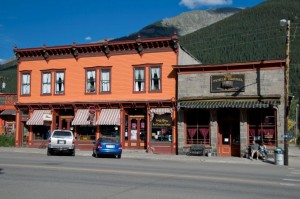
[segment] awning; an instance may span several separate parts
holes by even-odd
[[[14,115],[15,117],[16,113],[16,110],[14,109],[7,109],[3,111],[3,113],[2,111],[0,115],[3,116],[1,115],[5,116],[10,115]]]
[[[34,111],[31,117],[26,123],[28,125],[44,125],[43,116],[45,114],[51,114],[51,110],[34,110]]]
[[[102,109],[100,114],[100,118],[96,121],[96,125],[120,125],[120,109]]]
[[[72,125],[90,125],[91,123],[89,119],[89,109],[78,109],[75,115],[75,117],[72,122]]]
[[[150,120],[152,121],[154,117],[154,114],[161,115],[162,115],[166,113],[170,113],[172,118],[172,108],[152,108],[150,111]]]
[[[258,101],[250,101],[244,100],[242,101],[189,101],[179,102],[179,108],[192,108],[207,109],[226,108],[267,108],[275,106],[277,106],[280,104],[280,100],[276,100]]]

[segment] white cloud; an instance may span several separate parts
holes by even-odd
[[[84,40],[88,41],[92,40],[92,37],[88,36],[84,38],[86,39]]]
[[[181,0],[179,4],[187,7],[191,9],[198,8],[196,7],[209,6],[219,6],[230,5],[232,4],[232,0]]]

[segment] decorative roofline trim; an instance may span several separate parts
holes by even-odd
[[[141,55],[146,52],[154,52],[173,51],[177,54],[178,46],[178,39],[176,35],[171,37],[157,38],[151,38],[143,39],[139,37],[137,40],[117,41],[110,41],[106,40],[102,42],[99,42],[87,44],[76,44],[74,41],[72,45],[54,46],[49,46],[43,45],[42,47],[32,48],[19,48],[15,47],[14,52],[16,56],[19,61],[24,60],[33,60],[44,59],[48,61],[52,59],[67,58],[73,57],[77,60],[82,57],[97,56],[105,56],[108,58],[113,55],[122,54],[132,54],[137,53]]]

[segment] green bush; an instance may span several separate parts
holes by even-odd
[[[8,147],[15,146],[15,137],[12,135],[0,135],[0,147]]]

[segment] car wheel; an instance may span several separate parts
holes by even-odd
[[[121,155],[117,155],[116,158],[120,159],[121,157]]]

